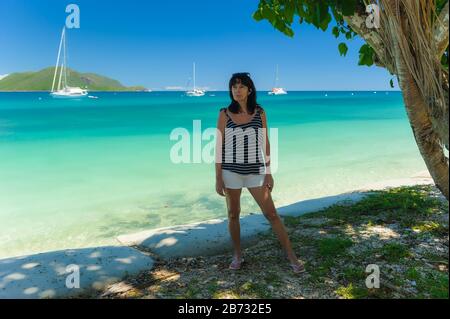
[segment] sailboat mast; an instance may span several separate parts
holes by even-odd
[[[63,27],[58,53],[57,60],[55,68],[55,70],[52,85],[52,92],[54,91],[55,83],[58,71],[60,57],[63,41],[63,40],[65,33],[65,27]]]
[[[193,77],[194,91],[196,88],[196,75],[195,70],[196,72],[196,66],[194,61],[193,66]]]
[[[64,58],[61,64],[61,69],[60,71],[58,85],[57,90],[59,91],[61,89],[61,85],[64,69]],[[63,43],[64,45],[65,37],[65,31],[63,34]],[[63,47],[64,51],[65,49],[65,44]],[[65,55],[65,52],[64,53]]]
[[[276,68],[276,77],[275,82],[276,80],[275,87],[278,87],[279,75],[279,67],[277,63]]]
[[[67,54],[66,39],[66,35],[65,33],[64,40],[64,88],[68,87],[67,86]]]

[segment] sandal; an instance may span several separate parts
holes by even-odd
[[[291,263],[290,265],[294,273],[299,274],[305,272],[305,268],[302,262],[299,262],[299,264],[293,264]]]
[[[244,260],[242,257],[240,260],[233,258],[233,259],[230,265],[229,264],[229,269],[233,270],[237,270],[241,269],[241,266],[244,261]]]

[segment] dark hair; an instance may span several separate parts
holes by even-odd
[[[250,114],[253,114],[256,109],[262,107],[257,103],[256,90],[255,85],[250,77],[250,73],[234,73],[231,78],[229,82],[229,94],[232,101],[228,108],[232,113],[238,113],[240,106],[238,102],[233,98],[232,89],[233,84],[241,84],[247,87],[251,92],[248,97],[247,102],[247,109]]]

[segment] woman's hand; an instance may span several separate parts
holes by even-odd
[[[271,174],[266,174],[264,181],[264,185],[263,186],[268,188],[270,192],[272,191],[274,186],[274,182],[273,178]]]
[[[216,176],[216,192],[221,196],[225,196],[225,191],[226,193],[225,187],[222,176]]]

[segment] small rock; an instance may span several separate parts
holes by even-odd
[[[446,271],[447,267],[446,265],[438,265],[439,272],[440,271]]]

